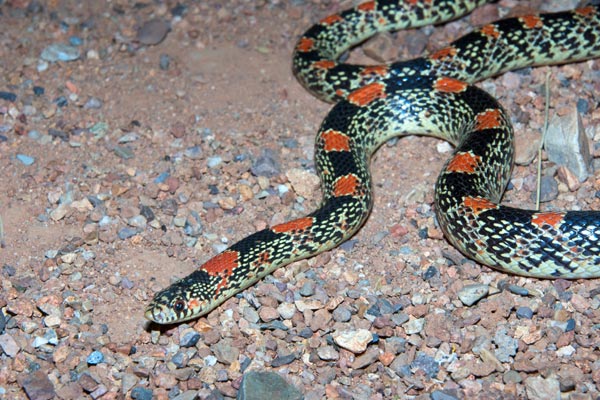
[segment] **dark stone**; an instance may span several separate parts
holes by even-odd
[[[153,396],[152,390],[145,388],[140,387],[136,387],[132,389],[131,394],[130,394],[132,399],[137,400],[152,400]]]
[[[31,374],[27,374],[20,384],[30,400],[48,400],[54,398],[56,394],[55,389],[52,383],[45,372],[39,370]]]
[[[201,336],[198,332],[194,331],[190,331],[185,334],[180,340],[180,346],[183,347],[191,347],[195,346],[201,337]]]
[[[436,376],[439,372],[439,365],[437,361],[432,357],[424,353],[419,352],[411,364],[411,369],[420,369],[428,376],[432,378]]]
[[[520,307],[519,306],[516,312],[517,317],[521,319],[531,319],[533,315],[533,311],[531,308],[523,306]]]
[[[286,380],[276,373],[272,372],[264,372],[252,371],[244,374],[237,398],[239,400],[264,399],[278,399],[299,400],[303,399],[303,394],[295,387],[289,384]]]
[[[275,368],[285,365],[289,364],[295,360],[297,358],[295,354],[291,353],[291,354],[284,356],[279,356],[274,359],[271,364],[272,367]]]
[[[15,102],[17,98],[17,96],[15,93],[3,91],[0,91],[0,99],[5,100],[12,102]]]

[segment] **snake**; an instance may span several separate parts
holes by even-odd
[[[477,28],[437,51],[415,59],[379,65],[356,65],[339,61],[345,52],[379,32],[424,26],[452,20],[468,13],[487,1],[447,0],[378,0],[369,1],[322,19],[301,35],[293,51],[292,69],[299,82],[319,99],[335,103],[323,121],[315,140],[314,162],[321,181],[322,201],[316,210],[305,216],[266,228],[246,237],[198,267],[189,275],[156,293],[145,312],[146,318],[159,324],[178,323],[202,316],[280,267],[334,248],[355,234],[368,218],[374,198],[369,167],[371,156],[387,139],[408,135],[425,135],[444,139],[454,146],[453,153],[443,167],[435,186],[434,203],[437,222],[448,241],[465,255],[481,264],[506,273],[535,278],[592,278],[600,276],[600,211],[545,211],[518,209],[500,203],[512,173],[514,154],[514,132],[509,117],[497,100],[473,84],[506,71],[532,66],[565,63],[591,59],[600,56],[600,14],[598,6],[591,5],[564,12],[526,15],[504,19]]]

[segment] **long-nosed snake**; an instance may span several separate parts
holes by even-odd
[[[526,276],[548,278],[587,278],[600,276],[600,211],[541,212],[517,209],[498,204],[510,177],[513,160],[513,132],[506,113],[494,98],[470,84],[502,72],[527,66],[582,60],[600,56],[600,12],[596,6],[587,6],[573,11],[542,15],[531,15],[508,19],[485,25],[429,56],[409,61],[377,66],[347,65],[336,61],[342,52],[379,31],[426,25],[448,20],[468,12],[486,1],[426,0],[366,1],[352,9],[325,18],[308,30],[296,44],[292,68],[300,82],[320,99],[338,102],[324,120],[316,138],[315,160],[322,182],[323,199],[320,207],[307,216],[254,233],[208,261],[191,274],[156,294],[145,314],[148,319],[162,324],[188,320],[208,313],[224,301],[283,265],[333,248],[352,236],[366,220],[373,202],[369,161],[375,150],[389,138],[409,134],[419,134],[440,137],[455,145],[455,151],[442,170],[436,185],[435,206],[438,221],[448,240],[465,254],[481,263],[503,271]]]

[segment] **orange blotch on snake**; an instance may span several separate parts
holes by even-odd
[[[446,77],[442,77],[437,79],[434,86],[435,89],[441,92],[448,93],[458,93],[464,91],[468,87],[467,83],[460,80],[455,79]]]
[[[529,16],[524,16],[519,18],[523,23],[524,27],[530,29],[537,28],[541,28],[543,25],[543,23],[539,16],[535,15],[527,15]]]
[[[323,25],[331,25],[335,23],[343,20],[344,19],[340,16],[336,14],[325,17],[319,23]]]
[[[276,233],[284,233],[304,230],[312,226],[314,220],[310,217],[305,217],[277,225],[273,226],[271,230]]]
[[[260,264],[264,264],[269,262],[270,256],[269,252],[267,251],[265,251],[258,255],[258,263]]]
[[[540,227],[544,225],[549,225],[555,228],[562,222],[564,217],[564,213],[556,212],[541,212],[533,215],[531,222],[536,225]]]
[[[190,310],[196,309],[200,307],[200,301],[196,298],[192,298],[194,299],[190,299],[187,303],[187,308]]]
[[[228,277],[223,277],[220,282],[216,285],[214,296],[217,296],[223,288],[227,287],[228,283]]]
[[[441,49],[435,52],[430,55],[430,58],[436,60],[441,60],[454,57],[457,53],[457,49],[453,46],[449,46]]]
[[[590,6],[586,6],[588,7],[582,7],[574,10],[575,13],[580,15],[583,16],[590,16],[594,14],[595,12],[595,8]]]
[[[375,1],[368,1],[357,6],[357,9],[361,11],[373,11],[375,8]]]
[[[348,174],[348,175],[340,177],[336,182],[334,188],[333,194],[337,197],[343,196],[347,195],[354,196],[358,194],[358,189],[360,181],[356,176],[352,174]]]
[[[302,37],[299,41],[296,47],[297,51],[302,52],[308,52],[312,50],[314,46],[314,40],[306,37]]]
[[[334,61],[330,60],[319,60],[321,61],[317,61],[312,64],[313,66],[314,67],[318,69],[330,69],[334,67],[335,67],[336,63]]]
[[[496,26],[492,24],[488,24],[480,28],[480,32],[485,35],[496,39],[500,36],[500,32],[496,29]]]
[[[428,4],[430,5],[432,2],[432,0],[405,0],[406,3],[411,6],[417,6],[423,3]]]
[[[476,215],[484,211],[497,208],[499,206],[489,200],[482,198],[466,197],[463,202],[464,206],[471,209]]]
[[[324,142],[323,149],[328,152],[331,151],[350,151],[350,144],[349,137],[345,134],[341,132],[334,130],[326,130],[321,136]]]
[[[227,250],[222,253],[214,257],[201,266],[200,268],[205,271],[212,276],[227,276],[231,275],[232,271],[237,267],[238,261],[238,252]]]
[[[386,98],[385,85],[379,82],[375,82],[364,86],[350,93],[347,98],[350,102],[356,105],[360,106],[364,106],[368,104],[377,99]]]
[[[501,123],[501,113],[499,109],[492,109],[494,110],[489,110],[479,113],[476,117],[476,122],[475,129],[478,130],[491,129],[500,127]]]
[[[364,76],[367,75],[374,75],[383,76],[387,74],[389,69],[386,65],[376,65],[374,66],[368,66],[364,67],[360,74]]]
[[[446,168],[448,172],[465,173],[471,173],[475,172],[476,167],[480,164],[481,157],[468,153],[461,152],[454,155],[452,159],[448,164]]]

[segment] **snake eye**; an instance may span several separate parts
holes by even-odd
[[[177,312],[182,312],[185,308],[185,301],[182,299],[177,299],[173,305],[174,310]]]

